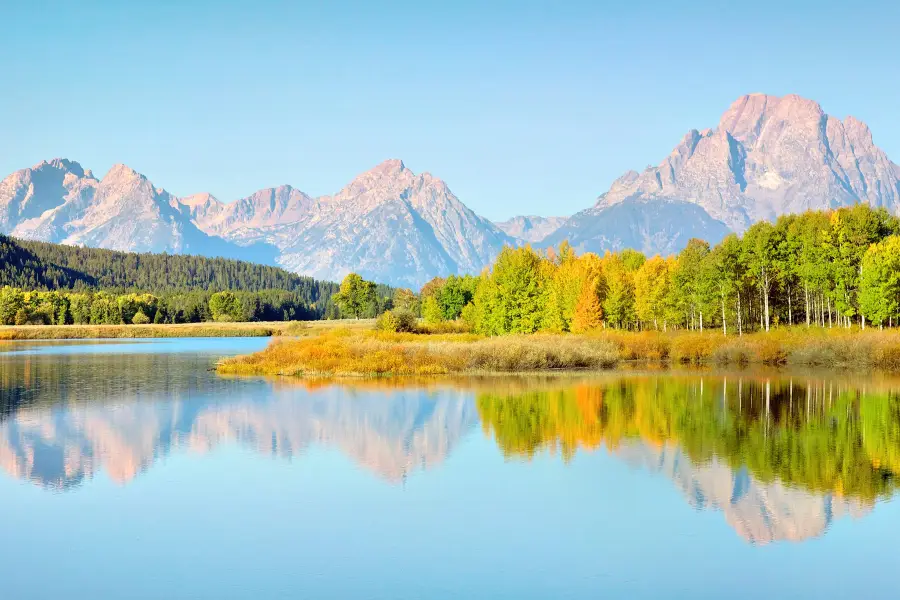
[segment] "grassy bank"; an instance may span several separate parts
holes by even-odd
[[[759,365],[817,367],[900,371],[900,332],[792,329],[725,337],[718,333],[603,332],[587,335],[559,334],[541,334],[487,338],[465,333],[433,334],[394,333],[357,329],[336,328],[313,332],[300,339],[278,339],[260,353],[224,360],[219,367],[219,373],[245,375],[336,376],[425,375],[607,369],[642,363],[661,365],[681,364],[728,366]]]
[[[94,339],[137,338],[225,337],[290,336],[312,335],[334,327],[339,323],[344,327],[370,327],[371,321],[362,321],[355,322],[316,321],[262,322],[240,322],[128,325],[63,325],[59,326],[47,325],[0,326],[0,340]]]
[[[315,336],[294,340],[288,339],[278,340],[260,353],[226,360],[219,365],[219,373],[232,374],[314,376],[425,375],[489,372],[506,372],[567,369],[596,369],[613,367],[617,361],[616,349],[611,343],[570,336],[531,335],[484,338],[471,334],[437,334],[431,335],[337,329]]]
[[[658,332],[628,333],[607,332],[596,334],[593,338],[615,344],[621,361],[663,361],[680,364],[728,366],[754,365],[820,367],[851,369],[877,369],[900,372],[900,333],[896,330],[882,331],[870,329],[865,331],[856,330],[795,327],[748,334],[724,336],[717,332],[683,332],[663,334]]]

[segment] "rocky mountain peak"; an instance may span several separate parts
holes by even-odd
[[[407,169],[403,161],[399,159],[388,159],[372,168],[368,173],[381,174],[388,176],[393,176]]]
[[[115,164],[108,171],[101,181],[101,183],[106,184],[114,182],[123,182],[133,180],[146,180],[146,177],[125,164]]]
[[[77,177],[92,177],[90,171],[86,172],[78,162],[73,161],[63,158],[52,158],[54,159],[42,161],[31,168],[34,171],[40,171],[47,168],[57,169],[67,173],[71,173]]]
[[[207,192],[203,192],[180,198],[181,203],[190,208],[200,206],[219,205],[223,203],[214,196]]]
[[[774,219],[780,214],[866,202],[895,212],[900,211],[900,182],[897,175],[899,170],[874,143],[868,126],[852,116],[843,121],[827,115],[819,103],[794,94],[781,97],[762,94],[749,94],[737,99],[723,114],[716,129],[703,131],[690,130],[662,163],[636,176],[632,171],[618,179],[598,201],[597,207],[608,206],[634,198],[694,203],[702,207],[712,218],[723,222],[732,230],[741,231],[754,221]]]

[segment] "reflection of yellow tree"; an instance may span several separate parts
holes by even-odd
[[[778,480],[818,492],[830,492],[870,500],[892,494],[900,467],[900,397],[890,391],[863,393],[854,388],[837,389],[814,381],[801,385],[788,381],[749,380],[731,381],[713,378],[644,376],[618,379],[545,391],[499,394],[491,392],[479,394],[477,402],[485,432],[494,436],[505,455],[531,457],[543,449],[558,450],[568,460],[580,449],[596,449],[601,443],[614,450],[626,439],[640,439],[649,444],[678,443],[693,461],[701,462],[717,457],[736,469],[745,466],[762,482]]]

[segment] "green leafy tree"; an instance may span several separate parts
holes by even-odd
[[[701,276],[718,299],[721,311],[723,335],[727,335],[727,306],[731,304],[731,299],[737,296],[742,275],[741,254],[741,243],[735,234],[728,236],[706,256],[701,267]],[[738,323],[738,330],[741,334],[740,310],[736,311]]]
[[[673,275],[674,292],[677,306],[681,308],[686,324],[693,329],[698,325],[701,332],[704,327],[704,315],[709,313],[708,309],[711,297],[711,282],[704,275],[704,265],[710,252],[709,243],[695,238],[690,240],[684,250],[679,254]]]
[[[519,248],[505,247],[498,256],[490,272],[482,277],[475,295],[475,310],[479,316],[478,331],[490,335],[498,335],[508,333],[533,333],[540,328],[546,302],[545,278],[546,272],[542,264],[545,259],[526,246]]]
[[[394,291],[393,300],[393,308],[410,312],[416,315],[420,315],[421,309],[419,298],[412,290],[405,288],[398,288]]]
[[[355,273],[350,273],[344,279],[337,294],[334,295],[334,302],[340,309],[342,314],[349,317],[358,318],[366,313],[376,303],[375,284],[365,280],[359,275]]]
[[[208,304],[210,313],[215,321],[241,321],[245,320],[242,304],[239,298],[232,292],[217,292],[210,297]]]
[[[871,245],[864,255],[861,264],[859,299],[861,313],[875,325],[882,326],[900,312],[900,236],[891,236],[878,243]]]
[[[645,323],[652,323],[655,329],[666,329],[671,297],[669,267],[669,261],[659,256],[655,256],[646,260],[634,274],[635,290],[635,310],[638,318]]]
[[[606,253],[602,261],[606,287],[605,292],[605,297],[602,303],[603,314],[607,323],[616,328],[624,328],[636,321],[635,304],[634,274],[628,267],[620,254]]]
[[[752,225],[746,232],[743,239],[743,260],[746,265],[748,274],[759,290],[763,305],[762,318],[763,328],[768,332],[770,328],[770,304],[773,288],[778,279],[778,263],[777,259],[778,237],[775,228],[771,223],[763,221]]]

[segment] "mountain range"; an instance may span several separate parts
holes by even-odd
[[[577,250],[600,252],[631,247],[649,254],[678,252],[694,236],[715,243],[731,231],[742,232],[753,222],[803,210],[832,208],[862,202],[900,212],[900,170],[875,143],[867,125],[852,117],[841,120],[826,114],[818,103],[793,95],[781,97],[753,94],[738,99],[722,116],[715,129],[691,130],[658,166],[624,174],[588,208],[567,218],[520,216],[495,224],[469,210],[442,180],[428,173],[414,174],[399,160],[388,160],[360,175],[334,195],[313,197],[289,185],[263,189],[248,197],[225,203],[207,193],[178,198],[126,165],[114,165],[101,180],[73,160],[53,159],[13,173],[0,182],[0,233],[36,240],[142,252],[194,253],[274,264],[315,278],[338,280],[351,271],[380,282],[417,288],[434,276],[480,272],[504,246],[529,243],[542,248],[568,240]]]

